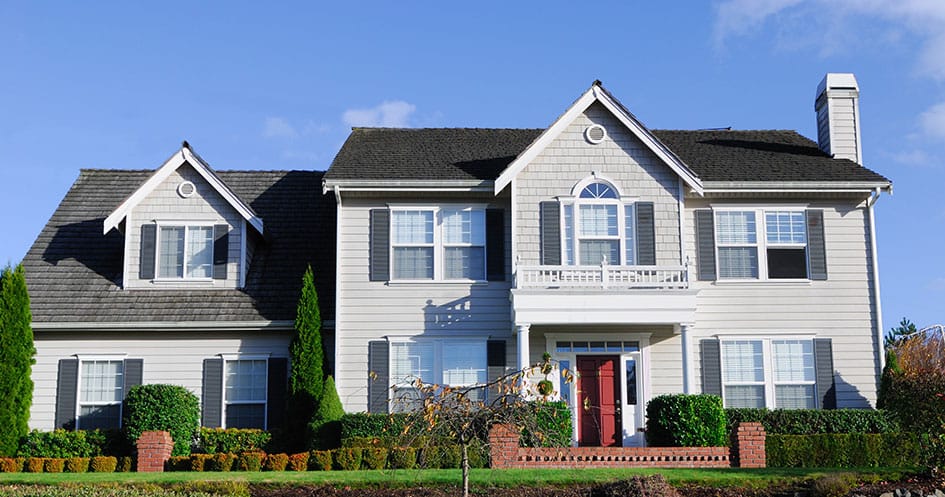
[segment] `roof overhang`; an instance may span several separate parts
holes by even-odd
[[[287,320],[283,321],[179,321],[105,322],[32,322],[31,327],[37,331],[82,331],[86,330],[107,331],[239,331],[268,330],[277,331],[294,329],[294,321]]]
[[[258,233],[263,234],[263,220],[219,178],[209,165],[185,144],[159,167],[142,185],[119,205],[104,221],[103,233],[107,233],[118,226],[126,217],[130,211],[144,199],[176,170],[186,163],[191,165],[224,200],[236,210]]]
[[[504,170],[494,183],[494,193],[498,194],[533,160],[565,130],[571,123],[594,103],[599,102],[613,114],[632,133],[648,148],[668,166],[695,192],[702,195],[703,183],[694,172],[675,154],[659,140],[631,113],[602,87],[599,82],[595,82],[578,100],[534,141],[512,162]]]
[[[703,185],[703,193],[758,192],[870,192],[878,190],[892,193],[892,184],[888,182],[866,181],[831,181],[789,181],[785,182],[753,181],[728,182],[722,181],[705,181]]]
[[[489,180],[395,180],[327,179],[322,181],[323,194],[333,190],[337,187],[341,191],[351,191],[377,192],[387,191],[392,192],[405,191],[428,192],[447,191],[476,191],[489,192],[493,191],[494,182]]]

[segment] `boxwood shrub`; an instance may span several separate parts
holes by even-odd
[[[288,460],[287,469],[293,471],[305,471],[308,469],[309,453],[307,452],[293,454],[288,456]]]
[[[191,451],[191,446],[198,432],[200,410],[198,397],[183,386],[163,384],[146,384],[132,387],[126,397],[123,412],[123,425],[130,440],[137,440],[143,432],[155,430],[169,431],[174,443],[172,455],[188,455]]]
[[[327,471],[332,469],[333,463],[333,458],[332,451],[322,450],[315,450],[310,452],[309,463],[309,468],[313,470],[320,470]]]
[[[900,431],[899,425],[887,411],[864,409],[779,409],[775,410],[761,409],[731,408],[725,410],[728,421],[728,431],[734,434],[734,428],[741,422],[761,422],[764,426],[767,434],[780,434],[799,435],[841,433],[895,433]]]
[[[85,457],[73,457],[66,459],[65,465],[65,472],[72,473],[84,473],[88,471],[90,463],[90,459]]]
[[[17,453],[19,457],[38,457],[57,458],[90,457],[101,455],[130,455],[130,447],[124,434],[118,430],[68,430],[59,429],[47,432],[34,430],[21,440]]]
[[[391,469],[412,469],[416,467],[417,463],[417,450],[412,447],[395,447],[390,450],[389,457]]]
[[[888,467],[919,467],[926,464],[928,451],[928,436],[910,433],[885,433],[877,434],[857,433],[841,434],[830,434],[798,435],[768,435],[766,442],[767,467],[836,468]]]
[[[726,414],[720,397],[712,395],[698,395],[676,394],[657,396],[648,403],[646,411],[647,417],[646,439],[649,446],[679,446],[683,447],[728,446],[726,426]]]
[[[266,454],[260,451],[253,451],[251,452],[244,452],[238,455],[235,466],[238,471],[262,471],[262,463],[266,456]]]
[[[89,468],[91,472],[110,473],[116,470],[118,462],[116,457],[110,456],[97,456],[92,458],[91,457]]]
[[[341,416],[340,425],[341,439],[358,438],[389,438],[401,434],[408,420],[408,414],[402,414],[351,413]]]

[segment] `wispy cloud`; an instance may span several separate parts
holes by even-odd
[[[898,163],[909,166],[923,167],[936,166],[937,162],[925,151],[920,149],[915,149],[911,150],[905,150],[888,155],[892,160]]]
[[[920,126],[923,132],[931,137],[945,140],[945,102],[940,102],[923,112],[919,117]]]
[[[945,277],[939,277],[941,278],[936,278],[930,281],[926,285],[926,290],[935,291],[945,291]]]
[[[372,108],[362,109],[350,109],[345,111],[342,116],[343,122],[349,126],[384,127],[410,127],[411,117],[416,110],[416,106],[407,102],[400,100],[395,101],[386,101]]]
[[[722,48],[727,37],[749,34],[759,30],[768,18],[790,7],[797,5],[805,0],[727,0],[716,5],[716,14],[714,30],[714,39],[717,48]]]
[[[264,122],[262,135],[266,138],[282,138],[293,139],[299,136],[298,132],[287,119],[279,117],[267,117]]]

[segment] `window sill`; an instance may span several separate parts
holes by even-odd
[[[407,287],[412,286],[454,286],[458,287],[463,286],[484,286],[490,283],[490,281],[484,280],[391,280],[384,283],[388,286],[392,287],[403,286]]]
[[[150,283],[156,286],[171,287],[214,287],[214,280],[211,278],[189,279],[182,279],[156,279],[150,280]]]
[[[712,284],[719,286],[770,286],[774,287],[793,286],[811,286],[812,280],[806,279],[769,279],[765,280],[753,279],[723,279],[721,280],[715,280]]]

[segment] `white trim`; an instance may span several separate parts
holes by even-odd
[[[493,181],[489,180],[430,180],[426,179],[406,180],[341,179],[339,180],[323,180],[322,187],[324,193],[337,188],[341,191],[464,191],[493,191]]]
[[[757,204],[713,203],[711,206],[713,218],[716,267],[716,282],[729,283],[763,282],[790,283],[810,283],[811,279],[809,245],[810,245],[806,214],[809,204],[800,203],[792,204]],[[805,240],[804,244],[794,243],[772,243],[767,240],[767,214],[775,212],[800,212],[804,217],[804,228]],[[752,212],[755,217],[755,242],[733,243],[719,243],[719,224],[716,216],[717,212]],[[806,278],[773,278],[769,277],[768,256],[767,251],[771,248],[792,248],[804,250]],[[719,249],[728,247],[741,248],[752,248],[756,249],[757,277],[725,278],[721,276],[721,258],[719,254]]]
[[[263,221],[252,209],[249,205],[242,201],[212,170],[207,164],[187,147],[182,147],[169,158],[134,192],[121,203],[105,220],[103,224],[103,234],[107,234],[111,229],[115,228],[132,210],[136,206],[175,171],[185,163],[189,163],[210,185],[232,207],[261,234],[263,233]]]
[[[111,322],[35,322],[30,324],[34,331],[59,331],[86,330],[109,331],[136,331],[140,330],[157,331],[164,330],[187,331],[265,331],[294,330],[294,321],[284,320],[282,321],[179,321]],[[327,328],[330,321],[324,321],[322,326]]]
[[[504,169],[494,183],[494,193],[498,194],[539,154],[557,138],[572,122],[595,102],[600,102],[633,134],[651,151],[665,163],[691,187],[693,191],[701,195],[703,190],[702,181],[681,160],[673,154],[632,115],[612,98],[596,81],[590,88],[586,91],[548,128],[544,131]]]
[[[195,283],[212,284],[214,280],[213,276],[215,253],[215,242],[214,237],[216,224],[212,221],[198,220],[183,221],[165,220],[161,219],[154,222],[156,227],[155,240],[154,261],[155,275],[151,282],[157,284],[184,284]],[[161,276],[160,258],[161,254],[161,233],[163,227],[172,228],[184,228],[184,251],[182,255],[182,276]],[[207,277],[194,277],[188,276],[188,253],[190,249],[190,238],[191,228],[209,228],[211,233],[210,248],[211,257],[209,267],[211,275]],[[227,224],[228,229],[231,227]]]
[[[128,357],[128,353],[115,353],[113,354],[76,354],[72,356],[75,357],[80,361],[105,361],[124,360]]]
[[[867,212],[869,220],[869,229],[870,247],[872,263],[872,276],[874,288],[874,301],[876,320],[876,331],[877,349],[879,357],[879,363],[880,373],[885,367],[886,359],[883,338],[884,332],[881,301],[878,254],[876,235],[874,206],[881,194],[881,190],[877,188],[875,194],[871,196],[867,203]]]
[[[806,192],[825,191],[844,192],[849,191],[870,192],[877,188],[892,192],[892,184],[887,181],[704,181],[704,193],[749,192]]]
[[[679,196],[678,203],[678,218],[679,232],[680,254],[680,264],[688,267],[688,257],[686,253],[687,243],[687,233],[685,223],[686,214],[685,205],[685,191],[684,184],[681,178],[678,178],[677,182],[678,186],[678,192]]]
[[[485,284],[488,279],[488,263],[487,258],[488,232],[486,224],[487,204],[439,203],[424,203],[420,204],[404,203],[389,203],[388,208],[391,213],[389,223],[390,243],[388,248],[390,265],[389,270],[389,283],[400,284],[404,283],[411,284],[443,283],[450,284]],[[433,239],[431,243],[395,243],[394,214],[399,211],[409,211],[432,212],[433,221]],[[433,248],[433,273],[432,278],[407,279],[398,279],[394,277],[395,251],[396,247],[410,247]],[[471,243],[449,243],[445,242],[443,211],[453,211],[480,212],[482,221],[481,227],[482,245]],[[482,277],[470,279],[460,278],[445,278],[445,263],[447,248],[458,247],[482,248],[483,260],[483,268]],[[471,238],[473,239],[476,227],[471,214],[470,219]]]
[[[118,429],[122,427],[124,393],[127,378],[124,363],[128,354],[85,355],[77,354],[73,356],[78,359],[76,383],[75,396],[75,410],[74,414],[75,424],[75,430],[83,430],[80,424],[81,418],[81,410],[83,406],[111,406],[118,405]],[[121,362],[122,395],[120,400],[110,402],[96,401],[82,402],[82,384],[83,364],[86,362]]]
[[[720,353],[719,357],[723,403],[725,399],[725,353],[721,348],[725,342],[739,341],[754,342],[760,342],[762,354],[762,371],[765,378],[760,382],[732,382],[736,385],[763,385],[765,406],[768,410],[782,408],[776,405],[776,390],[778,385],[813,385],[813,401],[815,410],[818,406],[817,397],[821,394],[817,389],[817,370],[816,353],[814,343],[815,335],[781,335],[773,336],[769,335],[764,336],[752,335],[719,335]],[[777,382],[775,378],[773,341],[791,341],[811,342],[811,356],[813,360],[814,378],[808,381]]]
[[[510,206],[511,214],[510,221],[511,255],[511,272],[512,278],[514,281],[514,275],[517,274],[518,260],[517,243],[517,203],[517,184],[515,178],[513,178],[511,184],[511,191]],[[506,236],[504,232],[502,236]]]
[[[599,124],[595,123],[586,127],[584,131],[584,136],[586,140],[590,143],[595,145],[599,144],[603,142],[608,138],[608,134],[606,128]],[[594,130],[600,130],[602,134],[601,139],[594,139],[591,135]]]
[[[238,288],[243,289],[245,286],[245,282],[248,269],[249,261],[247,261],[247,230],[247,224],[244,219],[239,228],[240,230],[240,258],[238,266]]]
[[[342,266],[342,257],[337,256],[342,253],[342,238],[341,236],[343,207],[340,187],[335,186],[333,192],[336,198],[336,232],[335,263],[335,291],[334,300],[335,306],[333,327],[334,331],[333,364],[335,368],[335,373],[334,377],[335,381],[336,391],[343,391],[343,375],[338,375],[337,370],[340,364],[340,352],[341,347],[340,334],[338,330],[341,324],[342,308],[341,304],[342,300],[341,282]]]
[[[227,428],[226,423],[227,416],[226,411],[227,405],[257,405],[262,404],[263,410],[263,426],[259,428],[263,430],[268,430],[269,382],[269,366],[270,354],[256,354],[225,353],[217,355],[223,360],[221,379],[221,417],[220,422],[221,428]],[[230,401],[226,401],[226,379],[227,375],[226,368],[228,362],[238,362],[241,361],[263,361],[265,364],[265,392],[263,401],[254,400]]]
[[[197,193],[197,189],[193,182],[186,180],[178,184],[176,191],[180,197],[184,198],[188,198],[192,196]],[[189,192],[184,190],[189,189]]]

